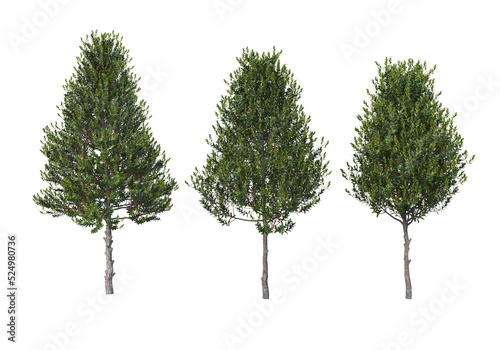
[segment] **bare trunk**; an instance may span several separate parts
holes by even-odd
[[[105,237],[104,238],[106,245],[106,249],[105,253],[106,257],[105,283],[105,288],[106,294],[114,294],[112,279],[115,274],[113,268],[114,260],[112,260],[112,241],[113,243],[111,228],[109,222],[107,222],[106,225]]]
[[[409,247],[411,240],[408,236],[408,223],[406,217],[403,217],[404,244],[404,269],[406,289],[406,299],[412,299],[412,290],[410,276],[409,265],[411,261],[409,258]]]
[[[268,236],[265,232],[263,235],[263,266],[262,283],[263,295],[263,299],[269,299],[268,277],[268,265],[267,261],[268,251],[268,245],[267,236]]]

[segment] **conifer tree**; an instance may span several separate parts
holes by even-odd
[[[306,212],[320,200],[320,196],[330,184],[325,185],[325,178],[329,173],[323,150],[327,145],[322,137],[320,147],[314,148],[315,133],[309,130],[310,117],[306,117],[302,106],[297,103],[302,91],[293,78],[293,74],[279,60],[280,52],[265,53],[261,55],[246,48],[238,60],[240,67],[230,75],[230,82],[225,81],[229,88],[218,105],[217,120],[215,127],[216,141],[210,135],[206,141],[214,149],[207,157],[207,162],[201,172],[196,168],[189,185],[200,192],[202,206],[224,226],[236,220],[254,222],[263,239],[263,261],[262,286],[264,299],[269,299],[268,276],[268,234],[273,232],[286,233],[292,230],[295,223],[289,218],[290,214]]]
[[[105,276],[105,289],[107,294],[113,294],[112,231],[123,227],[122,223],[126,218],[138,224],[159,219],[158,214],[171,209],[171,193],[178,188],[176,181],[170,177],[165,154],[153,137],[147,121],[150,117],[144,100],[138,101],[138,78],[132,71],[128,52],[122,44],[122,38],[113,32],[100,34],[95,31],[83,40],[75,71],[64,86],[65,92],[59,115],[62,120],[44,128],[41,152],[49,159],[41,174],[42,180],[49,182],[48,188],[33,196],[35,203],[43,208],[41,214],[49,214],[55,217],[66,215],[78,225],[92,227],[91,233],[95,233],[105,226],[106,265]]]
[[[440,93],[434,93],[434,80],[431,76],[437,67],[427,70],[426,63],[415,62],[411,59],[393,64],[387,57],[383,68],[378,62],[378,76],[372,81],[375,88],[374,94],[367,91],[372,103],[364,102],[364,115],[356,116],[362,125],[355,129],[358,135],[351,144],[354,150],[353,166],[347,163],[347,171],[341,170],[343,177],[352,183],[352,192],[346,189],[351,196],[368,205],[376,215],[386,214],[403,225],[404,247],[404,271],[407,299],[412,299],[412,290],[409,269],[409,250],[410,240],[407,227],[414,222],[423,219],[429,212],[440,212],[446,208],[454,194],[458,193],[458,185],[464,183],[467,178],[463,169],[475,158],[468,158],[467,151],[462,151],[463,140],[453,123],[456,113],[450,116],[449,110],[438,101]]]

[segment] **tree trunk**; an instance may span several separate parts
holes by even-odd
[[[263,266],[262,283],[263,295],[263,299],[269,299],[268,277],[268,265],[267,261],[268,249],[267,233],[263,233]]]
[[[411,261],[409,258],[409,247],[411,240],[408,236],[408,223],[406,217],[403,217],[404,244],[404,269],[406,289],[406,299],[412,299],[412,290],[410,276],[409,265]]]
[[[112,239],[112,234],[110,224],[108,221],[106,225],[105,237],[104,238],[106,245],[106,249],[105,253],[106,257],[105,283],[105,288],[106,294],[114,294],[112,279],[115,274],[113,268],[114,260],[112,260],[112,249],[113,251],[112,244],[113,240]]]

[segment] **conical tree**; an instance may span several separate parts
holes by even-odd
[[[145,101],[138,101],[138,78],[131,71],[129,53],[121,43],[122,38],[116,34],[92,32],[80,45],[81,55],[77,59],[78,64],[70,80],[66,80],[64,99],[59,109],[62,122],[45,127],[41,151],[49,160],[41,174],[43,180],[49,182],[49,186],[33,197],[34,201],[43,208],[41,213],[56,217],[65,215],[79,225],[92,227],[91,233],[95,233],[105,226],[106,263],[105,278],[105,289],[107,294],[113,294],[112,231],[123,227],[122,220],[129,219],[138,224],[159,219],[158,214],[171,209],[171,193],[179,187],[165,166],[169,160],[153,137],[147,121],[150,117]]]
[[[291,213],[305,213],[320,200],[320,196],[330,184],[325,185],[325,178],[329,173],[323,149],[329,144],[322,139],[320,147],[314,148],[315,133],[309,130],[310,117],[306,117],[302,106],[297,103],[302,91],[293,78],[293,74],[279,61],[280,51],[261,55],[246,48],[238,60],[240,67],[230,75],[228,95],[222,97],[216,113],[217,121],[213,128],[217,139],[213,142],[211,134],[206,141],[213,149],[202,172],[195,170],[188,185],[200,192],[202,206],[224,226],[236,220],[255,222],[257,229],[263,236],[263,262],[262,285],[264,299],[269,299],[268,276],[268,234],[273,232],[286,233],[293,229],[294,223],[289,217]]]
[[[438,101],[440,93],[434,93],[434,81],[431,77],[437,67],[427,70],[426,63],[415,62],[411,59],[393,64],[388,57],[383,68],[378,62],[378,76],[372,81],[376,90],[373,94],[367,91],[372,103],[364,102],[364,115],[356,116],[362,125],[355,129],[358,135],[351,144],[354,150],[353,166],[347,163],[347,171],[341,170],[343,177],[352,182],[352,192],[346,189],[351,196],[368,205],[376,215],[386,214],[403,225],[404,247],[404,272],[406,288],[406,298],[411,300],[412,290],[409,269],[409,246],[411,240],[408,235],[408,226],[412,223],[421,220],[430,212],[438,212],[445,209],[454,194],[458,193],[458,185],[464,183],[467,179],[463,168],[475,158],[468,159],[467,151],[462,151],[463,140],[453,123],[456,114],[450,116],[449,110]]]

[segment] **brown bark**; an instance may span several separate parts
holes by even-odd
[[[114,294],[112,279],[115,274],[113,268],[114,260],[112,260],[112,249],[113,251],[112,244],[113,240],[112,239],[112,234],[109,222],[107,222],[106,225],[105,237],[104,238],[106,246],[106,252],[105,250],[106,259],[105,282],[105,288],[106,294]]]
[[[267,233],[263,233],[263,266],[262,283],[263,295],[263,299],[269,299],[268,277],[268,264],[267,260],[268,252],[268,248]]]
[[[412,299],[412,290],[410,276],[409,265],[411,261],[409,258],[409,247],[411,240],[408,236],[408,223],[407,219],[403,216],[403,220],[404,242],[404,270],[406,290],[406,299]]]

